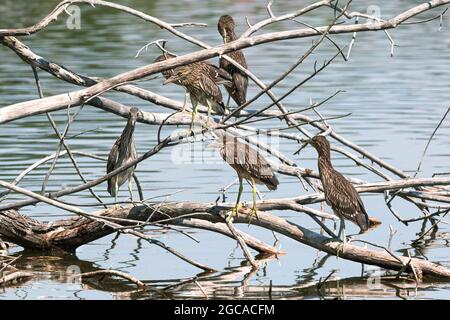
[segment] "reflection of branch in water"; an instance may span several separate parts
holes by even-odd
[[[100,281],[103,281],[104,277],[108,275],[111,276],[116,276],[127,280],[134,284],[139,288],[145,288],[146,286],[143,282],[136,278],[123,272],[115,270],[97,270],[99,271],[88,272],[80,274],[81,279],[86,278],[101,276]]]
[[[209,273],[204,273],[188,279],[181,279],[175,283],[161,289],[164,291],[169,291],[178,296],[181,292],[181,296],[187,296],[192,297],[193,292],[197,293],[198,297],[203,296],[203,292],[199,292],[198,286],[193,282],[198,281],[209,297],[244,297],[248,283],[252,276],[256,274],[257,270],[254,270],[251,265],[248,265],[247,261],[243,261],[239,267],[226,268],[224,272],[211,274]],[[255,257],[259,264],[265,263],[274,259],[275,255],[266,255],[260,254]],[[221,289],[226,290],[227,294],[221,295]],[[231,283],[236,283],[237,285],[233,287],[230,286]]]
[[[450,211],[450,210],[446,210],[448,211],[444,211],[444,213],[442,217],[435,219],[435,221],[432,221],[432,223],[431,227],[427,230],[426,231],[422,230],[418,238],[415,239],[412,243],[412,245],[414,245],[423,240],[427,234],[432,233],[436,233],[438,230],[438,224],[443,221],[443,220]],[[426,225],[425,222],[422,226],[423,227],[427,226]]]
[[[316,282],[315,277],[319,275],[317,271],[323,267],[328,259],[332,255],[326,254],[322,257],[317,257],[314,261],[311,267],[306,268],[302,270],[301,271],[301,275],[296,276],[296,281],[297,285],[301,286],[302,285],[308,285]]]
[[[17,268],[25,270],[31,270],[35,271],[34,277],[35,281],[49,280],[61,283],[76,285],[73,290],[73,294],[79,293],[81,289],[77,286],[83,286],[83,290],[91,289],[109,292],[121,292],[130,291],[136,287],[131,283],[126,280],[110,277],[105,278],[104,281],[99,282],[95,279],[84,279],[80,282],[74,270],[81,272],[92,272],[103,271],[103,269],[97,267],[95,263],[78,259],[75,255],[58,252],[53,254],[49,253],[42,255],[42,253],[31,251],[24,251],[21,253],[22,257],[16,263]]]
[[[15,283],[29,280],[34,277],[33,273],[27,272],[28,271],[23,271],[19,269],[14,266],[17,260],[21,259],[21,256],[16,256],[0,255],[0,286],[5,287]]]
[[[202,273],[192,278],[180,279],[141,281],[147,285],[147,290],[137,290],[134,285],[126,280],[114,277],[106,277],[100,282],[98,278],[88,279],[83,279],[80,284],[83,290],[97,290],[113,294],[115,298],[138,298],[171,299],[190,298],[205,299],[205,294],[210,298],[243,298],[268,299],[270,292],[273,299],[285,298],[289,299],[308,298],[317,298],[317,283],[310,282],[308,277],[294,285],[273,285],[259,283],[255,285],[250,283],[255,273],[248,264],[226,269],[220,273]],[[408,298],[413,291],[416,284],[403,277],[399,278],[392,276],[381,276],[379,285],[375,288],[368,287],[368,277],[358,277],[336,280],[323,281],[321,285],[321,291],[324,297],[347,298],[380,297],[392,298],[393,297]],[[64,283],[71,283],[74,274],[67,274],[68,268],[76,266],[83,272],[103,271],[91,262],[80,260],[75,255],[47,255],[43,256],[33,252],[23,251],[22,258],[17,260],[17,267],[21,269],[32,269],[37,271],[36,276],[36,281],[49,280]],[[319,270],[324,264],[328,255],[316,260],[310,268],[304,269],[305,274]],[[418,285],[418,294],[427,289],[439,287],[441,283],[424,281]],[[257,256],[259,263],[270,263],[275,258]],[[81,288],[75,287],[72,292],[75,298],[81,292]],[[200,285],[204,293],[196,283]]]
[[[110,259],[110,253],[114,250],[117,245],[117,240],[118,240],[120,236],[120,232],[117,232],[113,238],[111,240],[111,246],[105,250],[103,254],[104,260],[105,261],[109,261]]]
[[[410,248],[414,250],[414,256],[421,256],[428,260],[428,258],[426,255],[430,249],[433,249],[437,247],[450,247],[450,233],[443,231],[439,231],[439,229],[434,229],[426,235],[419,241],[412,243]],[[424,223],[420,233],[422,234],[425,232],[426,224]]]
[[[297,286],[281,285],[249,285],[248,282],[244,288],[240,282],[237,286],[230,286],[231,277],[236,274],[241,267],[236,267],[223,274],[185,282],[182,287],[175,287],[171,288],[171,296],[178,299],[189,298],[203,298],[203,295],[193,281],[198,281],[210,297],[226,299],[241,297],[257,299],[297,299],[301,298],[305,299],[318,298],[317,283],[306,285]],[[388,298],[399,297],[403,299],[410,297],[410,292],[415,292],[416,282],[406,278],[391,276],[379,276],[379,281],[374,288],[368,285],[369,277],[357,277],[335,280],[323,281],[321,288],[322,297],[333,298],[345,298],[349,299],[373,297],[383,297]],[[442,283],[426,282],[419,283],[418,292],[437,287],[442,286]],[[225,285],[219,281],[220,278],[227,278]]]
[[[323,293],[322,290],[323,285],[327,282],[330,277],[336,272],[336,270],[332,270],[325,278],[325,279],[322,280],[322,276],[319,280],[316,287],[317,287],[317,291],[318,295],[321,300],[326,300],[326,298]]]
[[[130,260],[122,261],[121,263],[125,265],[114,269],[120,270],[123,269],[132,268],[137,266],[137,262],[140,260],[139,255],[142,248],[143,248],[142,239],[138,238],[136,240],[136,247],[129,253],[130,257]]]

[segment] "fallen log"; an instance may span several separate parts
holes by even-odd
[[[387,250],[374,250],[357,246],[353,244],[347,244],[343,247],[341,243],[271,214],[263,211],[258,211],[258,219],[253,219],[250,223],[257,226],[282,234],[301,243],[340,258],[366,264],[375,265],[389,270],[404,271],[415,275],[419,281],[425,276],[433,276],[450,279],[450,269],[435,263],[421,259],[395,255]],[[76,217],[45,223],[23,216],[17,210],[7,210],[0,212],[0,235],[4,238],[25,247],[44,250],[59,248],[69,251],[73,251],[78,247],[107,235],[115,231],[103,222],[85,217]],[[181,225],[184,220],[196,219],[213,223],[223,224],[224,216],[230,208],[216,205],[212,205],[205,211],[205,204],[190,202],[172,202],[130,207],[112,208],[96,212],[95,215],[104,218],[117,218],[150,223],[163,223]],[[250,210],[243,208],[235,218],[234,223],[249,223],[249,216]]]

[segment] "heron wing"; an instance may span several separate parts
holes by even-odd
[[[368,215],[361,198],[354,187],[343,175],[336,171],[330,174],[331,184],[329,185],[324,185],[327,199],[333,209],[338,214],[358,224],[364,230],[368,228]]]
[[[242,51],[240,49],[239,51],[235,51],[231,53],[228,54],[228,56],[238,63],[243,67],[247,69],[247,65],[245,57]],[[228,72],[233,73],[240,70],[238,68],[230,63],[229,64],[230,65],[229,67],[230,71],[227,70]]]
[[[178,72],[179,73],[166,74],[169,75],[163,83],[164,85],[172,83],[179,84],[183,83],[182,82],[186,77],[185,75]]]
[[[116,141],[112,147],[108,157],[107,166],[106,170],[107,174],[113,171],[116,167],[118,160],[119,150],[120,140],[120,136]],[[107,180],[108,186],[108,192],[111,193],[112,183],[114,177]]]
[[[238,142],[233,142],[229,143],[225,143],[222,149],[222,156],[226,162],[228,162],[239,174],[245,178],[253,178],[256,182],[265,184],[270,190],[275,190],[279,182],[267,160],[257,151],[246,144]]]
[[[230,89],[228,86],[227,89],[232,97],[239,106],[244,104],[246,102],[246,98],[248,83],[248,78],[240,72],[237,72],[233,73],[233,87]]]
[[[201,74],[200,76],[199,74],[199,79],[198,84],[202,90],[204,92],[215,102],[221,104],[223,103],[223,99],[222,94],[218,86],[215,81],[211,78],[209,74]]]
[[[118,159],[119,152],[118,151],[120,142],[119,139],[114,143],[114,144],[112,147],[108,157],[107,166],[107,173],[109,173],[113,171],[115,169]]]
[[[248,77],[235,66],[229,62],[222,58],[220,61],[220,66],[229,73],[232,77],[232,86],[226,86],[227,91],[238,105],[242,105],[246,102],[246,98],[248,85]],[[246,60],[242,51],[236,51],[229,54],[230,58],[231,58],[240,64],[242,67],[247,68]]]
[[[221,85],[231,86],[233,81],[232,77],[225,69],[221,68],[218,67],[208,62],[205,62],[207,68],[210,75],[214,80],[217,84],[223,84]]]

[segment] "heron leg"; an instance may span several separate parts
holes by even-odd
[[[135,204],[133,200],[133,193],[132,186],[132,182],[131,177],[128,181],[128,189],[130,196],[131,201],[133,205],[134,207],[135,205]]]
[[[250,224],[253,214],[259,220],[257,213],[257,207],[256,203],[257,199],[257,191],[255,185],[254,179],[252,177],[251,179],[252,194],[253,198],[253,205],[249,222]]]
[[[239,189],[237,198],[235,206],[232,210],[230,215],[227,217],[227,221],[231,220],[235,215],[238,215],[239,211],[240,210],[242,206],[240,202],[240,200],[243,190],[243,180],[240,176],[239,179]]]
[[[210,100],[207,100],[208,110],[208,120],[211,116],[212,110],[212,108]]]
[[[263,200],[264,195],[260,192],[256,186],[255,184],[255,190],[259,200]],[[251,184],[251,183],[248,179],[247,181],[250,186]]]
[[[191,102],[193,107],[192,113],[192,117],[190,127],[190,131],[192,132],[194,127],[194,123],[197,112],[197,110],[198,102],[194,99],[191,98]]]
[[[338,237],[343,243],[344,244],[346,243],[345,228],[345,222],[343,218],[341,218],[340,221],[340,226],[339,230]]]
[[[340,218],[340,226],[339,230],[338,237],[342,243],[337,249],[337,254],[338,258],[341,252],[343,253],[345,249],[346,242],[345,229],[345,222],[343,218]]]
[[[221,120],[223,120],[227,114],[227,110],[230,110],[229,107],[231,96],[232,95],[228,94],[228,97],[224,112],[221,118]]]
[[[187,101],[187,96],[190,94],[186,91],[184,98],[182,109],[180,112],[184,112],[185,110],[186,105]]]
[[[117,204],[118,198],[119,189],[118,184],[118,179],[115,179],[115,192],[116,190],[115,195],[115,205],[114,205],[117,210],[120,206]]]
[[[212,103],[208,98],[207,101],[208,111],[207,116],[207,120],[205,124],[204,128],[208,129],[208,122],[211,117],[212,107],[211,103]]]

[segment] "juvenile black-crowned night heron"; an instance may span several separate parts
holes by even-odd
[[[304,145],[309,144],[315,148],[318,154],[318,165],[320,177],[324,192],[326,203],[331,207],[334,212],[341,220],[338,237],[345,243],[346,242],[345,233],[345,223],[344,219],[349,220],[359,226],[361,233],[368,230],[370,225],[369,218],[362,201],[358,193],[352,184],[340,173],[334,169],[331,162],[330,149],[330,145],[327,139],[323,136],[318,135],[306,141]]]
[[[238,106],[243,105],[246,101],[248,82],[248,76],[224,58],[220,58],[220,67],[231,75],[232,79],[232,86],[225,86],[229,94],[237,104]],[[220,17],[218,24],[218,30],[223,39],[224,43],[228,43],[237,39],[235,32],[235,23],[232,17],[228,15],[224,15]],[[243,67],[247,69],[247,65],[245,57],[242,51],[240,50],[226,54],[231,58],[237,62]]]
[[[228,110],[223,103],[223,98],[218,84],[223,84],[227,83],[226,76],[231,77],[222,70],[220,70],[209,63],[204,61],[201,61],[190,64],[163,71],[162,73],[166,79],[164,85],[171,83],[174,83],[184,87],[189,94],[193,108],[190,129],[192,130],[197,112],[198,103],[208,107],[208,118],[213,111],[216,114],[226,114]],[[158,62],[173,58],[173,55],[165,54],[156,58],[154,62]]]
[[[219,148],[222,157],[237,173],[239,181],[239,189],[235,207],[234,208],[230,217],[238,213],[241,206],[240,200],[243,190],[243,179],[246,179],[252,187],[253,203],[252,212],[257,218],[257,210],[256,199],[257,193],[255,184],[264,184],[270,190],[276,190],[279,182],[275,174],[267,160],[256,150],[252,148],[247,144],[240,142],[237,137],[226,135],[221,136],[213,143],[209,146]]]
[[[136,159],[137,157],[136,149],[133,137],[137,119],[140,112],[138,108],[133,107],[130,110],[127,123],[120,137],[115,142],[111,149],[107,163],[107,174],[122,166]],[[132,184],[131,180],[136,166],[133,166],[109,179],[108,180],[108,191],[110,195],[115,197],[115,202],[117,202],[117,198],[120,186],[125,182],[128,181],[128,188],[132,202],[133,201],[132,188]]]

